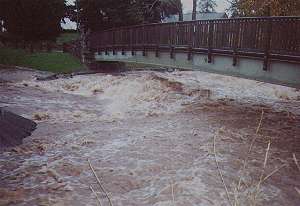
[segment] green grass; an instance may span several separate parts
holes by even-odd
[[[79,60],[69,54],[65,53],[55,52],[48,53],[46,52],[30,53],[20,49],[4,48],[0,48],[0,64],[9,65],[20,66],[27,67],[40,70],[48,71],[58,73],[67,73],[75,71],[85,67],[79,62]]]
[[[73,41],[79,38],[79,34],[75,32],[66,32],[64,33],[63,33],[58,37],[56,42],[57,42],[58,45],[62,45],[64,43],[68,43]]]

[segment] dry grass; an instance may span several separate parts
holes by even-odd
[[[254,193],[253,201],[252,205],[255,206],[256,206],[257,202],[257,197],[260,190],[260,188],[264,178],[265,172],[266,167],[269,155],[270,147],[271,143],[269,140],[268,145],[268,147],[267,147],[265,155],[264,162],[261,172],[260,178],[258,183],[257,184],[256,189]]]
[[[174,189],[174,185],[175,184],[171,183],[171,188],[172,198],[172,202],[174,206],[175,206],[175,200]]]
[[[216,136],[214,137],[214,141],[213,145],[214,149],[215,160],[218,171],[227,196],[228,202],[230,206],[244,206],[246,201],[249,203],[245,205],[257,206],[258,202],[258,197],[261,193],[261,188],[262,184],[272,176],[283,168],[287,166],[287,164],[284,164],[274,170],[268,174],[266,174],[266,170],[268,161],[270,156],[271,145],[271,141],[269,140],[264,157],[264,161],[261,168],[260,173],[260,177],[257,183],[253,184],[248,184],[244,183],[243,191],[242,191],[242,181],[246,175],[249,158],[259,133],[261,129],[264,115],[264,110],[262,110],[260,118],[258,125],[256,129],[256,135],[252,140],[248,150],[242,166],[240,170],[240,175],[236,184],[234,184],[232,193],[230,192],[228,187],[225,182],[223,175],[220,169],[219,164],[217,160],[216,141]],[[294,154],[294,160],[300,172],[300,168],[297,159]],[[233,194],[234,198],[233,202],[230,197],[231,194]],[[242,196],[244,191],[247,191],[246,196]],[[299,188],[295,188],[297,192],[299,192]]]
[[[214,149],[212,150],[214,150],[213,154],[214,152],[214,156],[217,168],[222,182],[225,189],[228,201],[231,206],[232,206],[232,203],[231,202],[229,193],[228,188],[224,180],[224,178],[219,166],[219,164],[217,159],[216,144],[216,134],[214,137],[213,147]]]
[[[293,159],[300,173],[300,166],[297,158],[295,154],[293,152]],[[296,191],[299,195],[300,197],[300,189],[296,187],[295,188]]]
[[[255,142],[258,136],[258,134],[261,128],[264,115],[264,111],[263,108],[261,114],[260,118],[259,123],[256,129],[256,134],[254,138],[252,140],[249,148],[245,158],[243,164],[240,174],[238,182],[236,188],[235,186],[234,197],[234,206],[240,205],[239,204],[239,199],[238,201],[239,195],[241,188],[242,179],[246,169],[248,163],[249,157],[250,155]]]
[[[101,201],[97,194],[93,188],[91,184],[90,187],[90,188],[96,198],[98,202],[99,206],[102,206]]]
[[[297,158],[296,157],[295,153],[293,153],[293,159],[300,173],[300,166]]]
[[[98,186],[100,187],[108,201],[110,206],[113,206],[112,202],[106,190],[101,183],[101,182],[95,171],[93,166],[90,160],[88,159],[89,166],[91,170],[97,181]],[[91,185],[90,187],[91,189],[97,197],[97,199],[99,199],[100,200],[97,194],[93,189]],[[100,203],[101,205],[101,202]]]
[[[295,188],[296,192],[300,195],[300,189],[296,187]]]

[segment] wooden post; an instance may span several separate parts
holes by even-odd
[[[112,47],[113,55],[116,55],[115,46],[115,33],[113,30],[112,34],[113,36]]]
[[[189,41],[188,56],[188,61],[192,60],[193,53],[193,49],[195,36],[195,26],[194,24],[190,24],[189,26],[190,28]]]
[[[240,33],[239,31],[240,25],[239,21],[233,21],[234,23],[234,28],[233,43],[233,66],[236,66],[237,64],[237,52],[238,42],[240,37],[239,33]]]
[[[193,50],[191,46],[190,45],[188,49],[188,53],[187,57],[188,55],[187,59],[188,61],[192,60],[192,50]]]
[[[130,39],[131,43],[130,41],[131,47],[131,55],[134,56],[135,55],[134,46],[133,30],[133,29],[132,27],[130,30]]]
[[[174,46],[172,44],[170,47],[170,58],[173,59],[174,59]]]
[[[265,48],[264,61],[263,70],[266,71],[268,70],[269,64],[269,55],[271,44],[272,27],[272,20],[270,17],[267,21],[266,36]]]
[[[214,25],[213,21],[210,21],[209,24],[209,29],[208,44],[208,63],[212,63],[212,49],[213,39]]]
[[[158,57],[159,57],[159,52],[160,38],[160,27],[155,26],[156,40],[156,45],[155,56]]]
[[[146,45],[145,42],[146,44],[145,39],[146,41],[145,32],[145,27],[143,24],[142,31],[142,42],[143,52],[143,56],[146,56]]]
[[[172,24],[176,29],[176,33],[175,36],[176,34],[175,42],[176,40],[175,44],[173,44],[174,42],[173,43],[171,38],[170,42],[170,58],[173,59],[174,59],[174,48],[175,50],[174,45],[178,44],[177,43],[179,34],[179,24],[177,23]],[[171,26],[169,26],[169,37],[171,37],[173,35],[171,31]]]
[[[155,51],[155,56],[158,57],[159,57],[159,45],[157,43]]]

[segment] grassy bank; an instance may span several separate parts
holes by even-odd
[[[47,53],[49,52],[38,52],[32,54],[26,51],[20,49],[4,48],[0,48],[0,64],[9,65],[21,66],[41,70],[53,72],[58,73],[65,73],[75,71],[83,67],[79,60],[69,54],[65,53],[55,52]]]
[[[68,43],[78,39],[79,38],[79,34],[75,32],[65,32],[63,33],[58,37],[56,42],[57,42],[58,45],[63,45],[64,43]]]

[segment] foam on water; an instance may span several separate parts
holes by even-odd
[[[37,82],[33,80],[25,83],[31,86],[36,86],[37,84],[40,88],[55,92],[60,92],[88,97],[93,97],[99,100],[106,100],[108,103],[104,105],[100,105],[104,116],[109,116],[115,118],[124,118],[128,115],[156,115],[164,113],[170,113],[179,111],[182,107],[181,104],[186,100],[190,98],[189,96],[183,93],[162,83],[160,79],[156,79],[156,74],[152,73],[143,73],[142,75],[130,74],[123,76],[101,75],[77,76],[71,79],[60,79],[52,81]]]
[[[112,119],[121,118],[125,118],[129,116],[148,115],[157,115],[177,112],[181,110],[184,104],[209,98],[215,99],[224,98],[231,98],[242,102],[274,104],[281,101],[299,101],[300,92],[293,88],[286,87],[249,80],[207,73],[191,71],[181,71],[170,73],[146,72],[133,72],[115,76],[99,74],[83,76],[75,76],[74,78],[40,82],[36,81],[31,81],[21,82],[32,86],[36,86],[49,91],[58,92],[95,98],[100,101],[106,100],[107,104],[94,105],[104,113],[101,117],[93,117],[88,114],[88,118]],[[63,118],[64,114],[57,114],[58,118]]]

